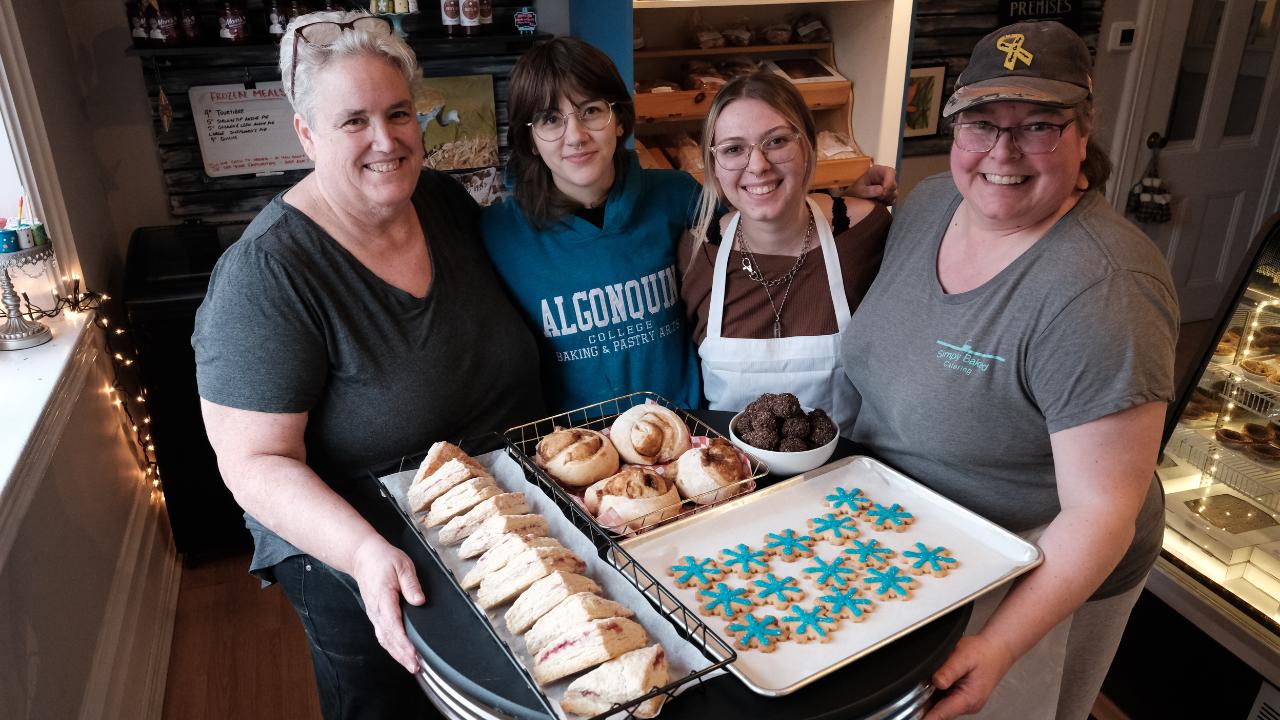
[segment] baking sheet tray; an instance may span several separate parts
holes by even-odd
[[[617,572],[615,568],[600,557],[593,543],[577,529],[540,489],[528,483],[519,464],[500,449],[475,458],[493,474],[497,484],[508,492],[523,492],[531,512],[543,515],[548,521],[549,535],[557,539],[587,564],[585,574],[602,586],[604,596],[623,604],[636,613],[635,620],[641,624],[649,635],[649,644],[656,642],[663,644],[668,660],[670,682],[713,664],[695,645],[679,637],[671,623],[656,611],[640,591]],[[439,533],[443,526],[427,529],[415,523],[414,527],[441,560],[457,583],[475,565],[475,560],[462,560],[457,553],[458,545],[447,545],[439,541]],[[508,604],[484,613],[498,636],[512,651],[525,668],[531,671],[533,664],[522,639],[507,630],[504,618]],[[380,477],[379,481],[396,502],[406,517],[414,517],[407,504],[407,492],[416,470],[409,470]],[[565,714],[559,705],[565,690],[578,673],[567,678],[541,687],[559,718],[580,717]],[[467,593],[474,603],[474,592]],[[618,712],[616,717],[624,717],[626,713]]]
[[[900,553],[917,542],[948,547],[960,564],[945,577],[921,576],[909,600],[875,600],[876,606],[861,623],[843,620],[829,643],[785,641],[772,653],[737,648],[739,658],[727,668],[754,692],[768,696],[786,696],[1039,565],[1042,559],[1039,548],[873,459],[855,455],[727,503],[709,511],[621,543],[624,550],[656,576],[686,605],[700,608],[695,588],[678,588],[665,570],[682,556],[715,557],[720,549],[743,543],[760,550],[765,534],[788,528],[808,532],[806,520],[831,511],[823,499],[834,487],[859,488],[873,501],[886,505],[898,503],[917,517],[905,532],[877,531],[860,518],[857,523],[861,539],[874,538]],[[798,577],[807,594],[801,604],[809,607],[819,594],[818,587],[800,571],[812,563],[802,559],[789,563],[771,558],[770,572]],[[816,547],[816,555],[832,562],[844,548],[821,541]],[[715,616],[707,621],[715,631],[723,633],[729,623]],[[759,614],[784,614],[769,605],[753,609]],[[726,582],[735,587],[747,587],[750,581],[734,578]]]

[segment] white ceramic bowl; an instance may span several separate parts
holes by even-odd
[[[794,476],[814,469],[826,464],[833,454],[839,439],[839,435],[824,445],[807,451],[789,452],[771,451],[757,448],[738,437],[733,429],[741,412],[733,417],[730,424],[730,440],[741,450],[765,463],[772,474],[784,477]],[[811,412],[810,408],[805,408],[806,413]]]

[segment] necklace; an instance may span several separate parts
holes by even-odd
[[[809,248],[815,225],[811,212],[800,252],[793,266],[784,274],[772,280],[766,280],[761,272],[759,263],[746,241],[740,219],[735,230],[735,241],[743,255],[741,259],[743,272],[751,279],[760,284],[767,294],[774,317],[773,338],[782,338],[781,314],[786,303],[797,272],[803,264]],[[786,282],[786,288],[780,302],[776,304],[770,289]]]

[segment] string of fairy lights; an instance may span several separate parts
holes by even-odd
[[[127,425],[132,433],[145,474],[145,479],[163,500],[163,491],[152,432],[152,419],[146,407],[148,392],[143,385],[137,366],[137,351],[124,324],[113,321],[108,309],[111,298],[108,294],[80,288],[80,279],[74,276],[63,280],[70,283],[71,291],[67,297],[56,292],[53,306],[47,309],[34,304],[25,291],[20,294],[24,309],[19,312],[27,320],[34,321],[44,318],[53,318],[66,313],[70,318],[82,313],[94,313],[93,322],[103,333],[105,346],[111,357],[113,371],[111,384],[105,390],[113,405],[123,411]],[[7,313],[0,308],[0,318],[7,317]]]

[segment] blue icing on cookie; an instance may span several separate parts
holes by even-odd
[[[791,615],[781,617],[782,622],[795,624],[793,631],[800,636],[812,630],[820,637],[825,639],[828,635],[828,630],[822,627],[823,624],[835,625],[837,620],[825,614],[824,608],[818,605],[808,611],[797,604],[793,604],[790,609]]]
[[[714,565],[713,559],[698,560],[692,556],[686,555],[676,564],[670,567],[678,584],[693,582],[700,584],[710,583],[718,576],[722,575],[723,571]]]
[[[895,566],[884,570],[873,568],[867,568],[867,574],[863,579],[863,584],[874,585],[876,594],[882,596],[893,592],[903,597],[917,581],[913,577],[904,574],[901,568]]]
[[[854,520],[847,516],[829,513],[822,516],[811,518],[812,532],[816,534],[830,532],[835,539],[852,538],[858,534]]]
[[[779,578],[772,573],[768,573],[763,580],[758,579],[751,582],[759,588],[756,593],[759,598],[768,599],[771,595],[776,596],[779,602],[788,602],[792,599],[786,593],[796,593],[798,597],[803,595],[804,591],[798,585],[798,581],[793,577],[787,577]]]
[[[752,639],[756,641],[759,647],[767,647],[776,642],[781,642],[783,631],[775,617],[769,615],[759,618],[752,614],[745,614],[740,623],[732,623],[727,627],[730,632],[736,634],[741,633],[737,642],[739,646],[745,648],[750,646]]]
[[[904,510],[901,505],[895,504],[891,507],[886,507],[875,502],[870,509],[866,511],[867,518],[874,524],[882,526],[886,526],[891,523],[895,526],[901,526],[913,518],[912,514]]]
[[[911,564],[913,568],[920,569],[926,564],[930,565],[931,569],[936,572],[946,569],[945,565],[958,565],[957,560],[945,554],[949,552],[943,545],[931,549],[920,542],[916,542],[914,550],[903,550],[903,556],[917,559]]]
[[[845,557],[838,557],[835,561],[829,562],[824,560],[820,557],[813,557],[815,565],[803,568],[803,572],[814,574],[813,580],[821,587],[831,583],[838,587],[844,587],[849,585],[852,578],[846,578],[845,575],[855,575],[855,570],[844,565]]]
[[[864,494],[860,488],[853,488],[851,492],[841,487],[836,487],[831,494],[824,497],[834,510],[846,509],[851,512],[856,512],[861,509],[868,507],[871,503],[870,499]]]
[[[748,591],[744,589],[731,587],[722,582],[716,584],[714,589],[701,589],[698,594],[712,599],[701,607],[708,611],[714,613],[718,607],[722,608],[724,617],[732,618],[739,612],[733,605],[738,604],[750,609],[754,604],[747,596]]]
[[[764,558],[766,552],[751,550],[746,544],[739,544],[734,548],[725,548],[720,551],[725,560],[720,563],[727,568],[732,569],[735,565],[739,566],[739,571],[745,574],[749,574],[755,569],[768,569],[768,563]]]
[[[787,529],[779,533],[768,533],[765,537],[766,541],[765,550],[775,549],[785,557],[796,557],[808,555],[811,551],[809,544],[813,542],[813,538],[808,535],[797,535],[794,530]]]
[[[886,546],[882,545],[878,540],[872,539],[868,542],[854,539],[850,548],[846,548],[843,552],[854,556],[857,561],[864,564],[876,564],[884,561],[893,556],[894,551]]]
[[[861,617],[873,604],[871,600],[859,596],[859,591],[856,587],[847,589],[835,590],[830,594],[820,596],[818,600],[830,606],[830,612],[834,615],[838,615],[847,608],[855,618]],[[865,611],[862,606],[868,606]]]

